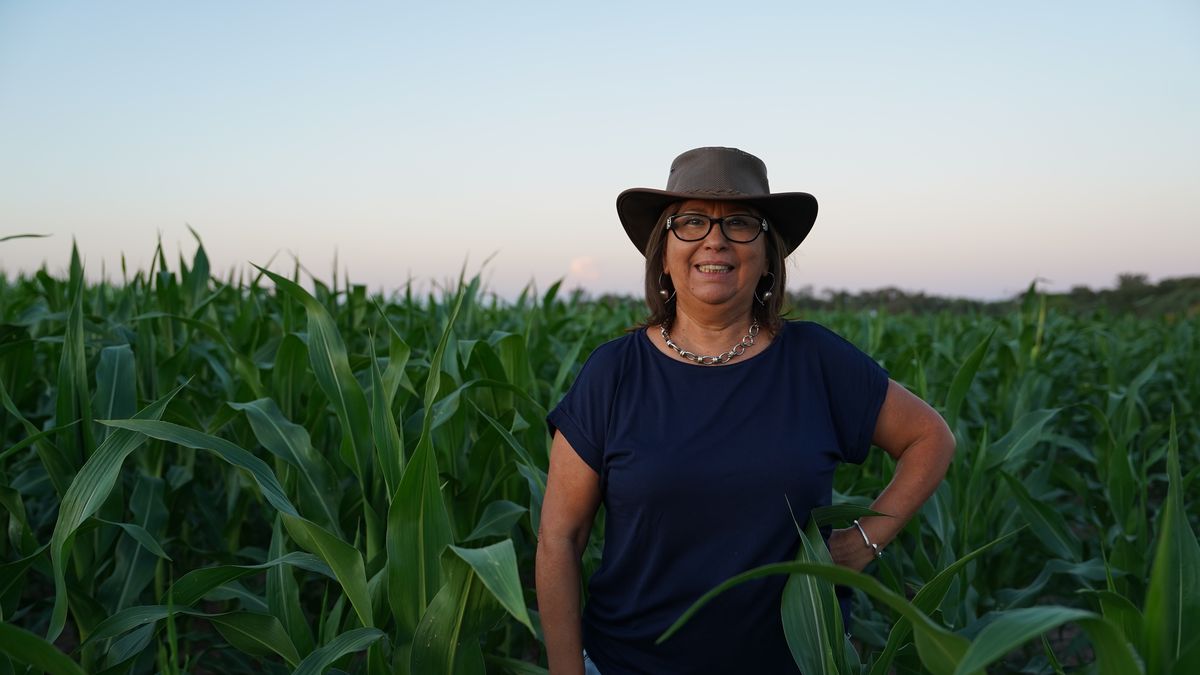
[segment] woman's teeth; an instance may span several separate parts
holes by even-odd
[[[701,272],[712,273],[722,273],[732,271],[732,266],[722,265],[703,264],[697,266]]]

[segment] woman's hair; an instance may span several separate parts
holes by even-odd
[[[665,289],[669,297],[675,290],[669,276],[663,275],[663,255],[668,234],[665,223],[668,217],[677,214],[682,201],[667,206],[659,217],[648,241],[645,251],[645,277],[644,281],[645,299],[649,311],[643,325],[647,327],[662,324],[670,326],[675,319],[675,298],[668,301],[658,291]],[[783,305],[786,293],[785,250],[782,238],[772,220],[768,218],[769,229],[763,235],[766,239],[767,271],[775,276],[765,276],[766,281],[760,280],[755,293],[760,297],[769,290],[773,293],[766,299],[764,304],[752,299],[752,314],[762,328],[778,333],[782,323]]]

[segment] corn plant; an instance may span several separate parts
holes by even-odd
[[[192,672],[545,673],[531,569],[549,454],[544,415],[560,398],[590,350],[638,322],[639,302],[529,289],[510,303],[487,295],[476,275],[418,294],[412,285],[382,296],[335,274],[328,283],[304,274],[298,262],[289,275],[258,266],[215,276],[198,237],[194,255],[171,264],[158,246],[149,269],[89,283],[77,252],[64,275],[0,276],[0,630],[0,669],[58,672]],[[867,576],[833,567],[810,531],[797,561],[748,574],[790,573],[780,616],[804,672],[978,672],[990,665],[1038,673],[1086,667],[1108,672],[1188,672],[1198,657],[1194,482],[1200,462],[1200,426],[1195,422],[1200,346],[1197,318],[1055,313],[1032,287],[1020,309],[1004,317],[833,313],[810,316],[864,347],[900,381],[942,410],[960,442],[946,482]],[[841,469],[828,525],[866,505],[891,479],[892,463],[877,452],[864,466]],[[842,637],[835,603],[821,579],[857,588],[851,641]],[[602,517],[584,557],[585,572],[596,568],[603,536]]]

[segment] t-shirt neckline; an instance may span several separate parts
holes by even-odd
[[[677,360],[661,351],[650,335],[650,327],[643,328],[639,332],[648,348],[656,355],[669,362],[689,369],[720,370],[737,367],[755,362],[773,352],[781,341],[782,334],[786,329],[788,322],[782,321],[779,330],[775,335],[771,343],[761,352],[744,360],[740,357],[723,365],[704,365]]]

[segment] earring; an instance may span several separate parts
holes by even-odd
[[[663,273],[660,272],[658,281],[660,288],[658,292],[665,302],[670,302],[675,296],[674,288],[669,292],[663,286]]]
[[[765,306],[767,301],[773,296],[773,289],[775,282],[775,275],[771,272],[766,272],[771,278],[771,282],[766,291],[760,297],[756,289],[754,296],[759,303],[759,304]]]

